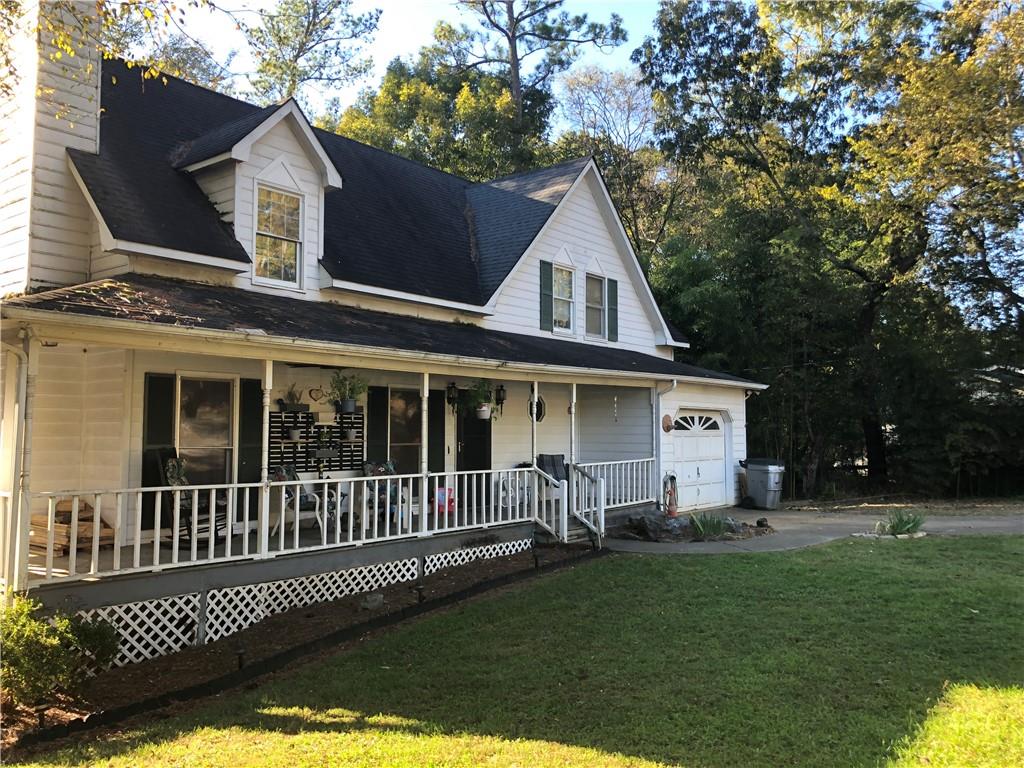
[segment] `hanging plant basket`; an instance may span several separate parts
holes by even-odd
[[[492,407],[490,403],[482,403],[475,408],[476,417],[481,420],[490,420],[492,413]]]

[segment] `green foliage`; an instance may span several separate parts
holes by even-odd
[[[312,86],[327,92],[364,76],[370,69],[371,59],[362,57],[362,45],[369,42],[377,28],[380,13],[379,9],[356,15],[351,10],[352,0],[279,0],[273,11],[261,14],[259,25],[244,28],[256,69],[252,82],[253,96],[264,103],[275,103],[294,96],[301,99],[303,86]]]
[[[476,381],[466,391],[466,406],[471,412],[476,410],[481,405],[493,403],[493,386],[490,380],[481,378]]]
[[[925,521],[925,516],[899,508],[890,511],[887,521],[881,521],[876,527],[879,531],[892,536],[911,534],[918,532]]]
[[[344,374],[340,371],[336,370],[332,375],[327,394],[329,399],[333,401],[356,399],[367,391],[368,384],[365,379],[357,374]]]
[[[724,519],[720,516],[703,512],[696,515],[690,514],[690,522],[693,530],[694,540],[703,541],[708,541],[720,539],[727,533],[728,527]]]
[[[0,609],[0,646],[3,652],[0,667],[3,689],[19,703],[30,705],[45,702],[57,690],[75,691],[85,680],[91,670],[105,668],[113,662],[118,650],[118,636],[112,625],[99,620],[92,622],[80,618],[56,614],[50,621],[37,615],[41,607],[38,602],[19,595],[12,595],[9,604]]]
[[[288,405],[297,405],[302,403],[302,393],[297,384],[293,382],[288,388],[284,394],[283,399]]]

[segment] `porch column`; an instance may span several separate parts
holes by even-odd
[[[570,386],[570,402],[569,406],[570,424],[570,464],[575,464],[577,460],[576,429],[576,418],[577,386],[574,381]]]
[[[429,509],[429,378],[429,373],[423,372],[421,379],[421,454],[420,470],[421,478],[420,503],[420,524],[419,529],[421,534],[427,534],[427,517]]]
[[[263,556],[267,556],[269,552],[269,506],[270,502],[269,469],[270,406],[273,383],[273,360],[264,360],[264,368],[262,382],[262,436],[260,465],[261,477],[261,501],[258,513],[258,544],[257,551]]]
[[[539,381],[534,381],[532,385],[531,398],[531,453],[533,466],[536,467],[537,461],[537,405],[539,394]]]
[[[34,400],[38,376],[41,343],[36,337],[30,337],[25,345],[26,357],[26,375],[24,381],[24,413],[17,414],[23,421],[22,442],[14,448],[20,451],[20,463],[18,467],[18,475],[15,479],[17,491],[17,499],[12,499],[12,503],[17,504],[15,558],[13,587],[17,592],[27,588],[29,562],[29,539],[31,515],[30,481],[33,426]]]

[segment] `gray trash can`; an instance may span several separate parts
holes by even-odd
[[[757,458],[739,462],[746,470],[748,495],[753,499],[754,505],[758,508],[772,510],[777,509],[779,505],[783,478],[785,468],[781,461],[775,459]]]

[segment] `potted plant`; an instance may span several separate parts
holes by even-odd
[[[367,390],[367,382],[356,374],[346,375],[336,370],[331,379],[328,396],[334,403],[339,413],[354,413],[356,409],[356,399]]]
[[[492,416],[492,412],[493,392],[490,380],[480,378],[467,391],[467,407],[475,411],[477,418],[483,420],[489,420]]]
[[[277,403],[281,412],[307,412],[309,409],[309,405],[302,402],[302,393],[293,382],[286,391],[283,397],[278,399]]]

